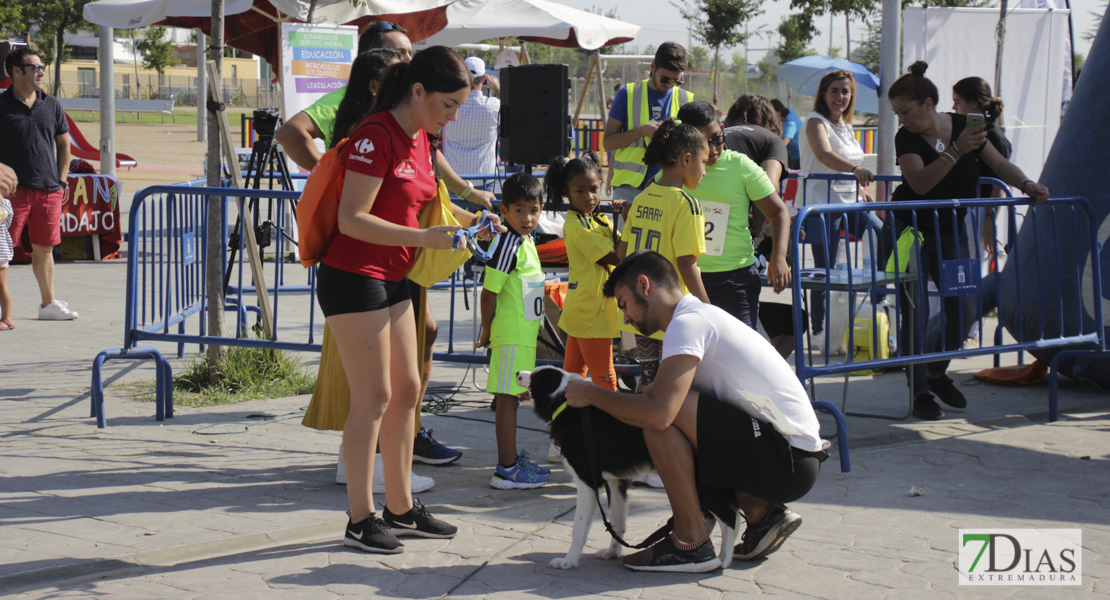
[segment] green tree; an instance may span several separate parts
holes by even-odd
[[[880,67],[880,58],[881,28],[878,24],[874,25],[867,23],[868,33],[862,42],[852,50],[851,54],[854,61],[866,67],[871,73],[875,74],[879,73]]]
[[[32,32],[32,42],[35,48],[42,56],[44,62],[53,62],[54,81],[52,91],[56,96],[61,88],[60,75],[60,65],[68,56],[64,38],[65,32],[76,33],[81,29],[96,30],[95,26],[84,21],[82,17],[83,7],[93,0],[38,0],[31,2],[24,0],[0,0],[0,30],[17,34]]]
[[[718,81],[720,51],[722,46],[726,47],[744,43],[749,35],[744,32],[744,24],[763,12],[760,0],[697,0],[693,3],[682,5],[672,2],[691,26],[695,37],[714,49],[713,68],[713,81]],[[718,103],[718,86],[714,85],[713,103]]]
[[[181,62],[176,59],[173,46],[167,39],[167,32],[165,27],[151,27],[146,30],[143,39],[138,41],[136,45],[145,67],[156,70],[162,76],[166,67],[175,66]]]
[[[781,37],[781,41],[775,49],[775,53],[782,62],[788,62],[800,57],[815,54],[808,46],[817,33],[812,13],[802,12],[793,14],[783,19],[777,29]]]
[[[688,66],[689,70],[694,71],[701,69],[705,66],[708,61],[708,51],[703,47],[697,46],[692,48],[689,54]]]

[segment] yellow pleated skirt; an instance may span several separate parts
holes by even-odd
[[[334,335],[329,325],[325,324],[319,369],[314,391],[302,422],[304,426],[320,430],[343,431],[350,408],[350,388]],[[422,362],[426,340],[427,289],[420,287],[418,294],[412,300],[416,315],[417,347],[417,361]],[[427,374],[421,363],[420,367],[422,390],[427,384]],[[421,398],[417,405],[415,434],[419,431]]]

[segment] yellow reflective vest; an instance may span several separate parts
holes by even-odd
[[[649,138],[644,137],[637,139],[629,145],[614,152],[614,175],[612,185],[615,187],[625,185],[636,187],[640,186],[649,168],[643,162]],[[625,121],[625,132],[650,122],[651,118],[651,110],[648,104],[648,79],[643,81],[627,84],[624,89],[626,93],[627,117]],[[674,87],[674,92],[677,96],[677,102],[672,98],[669,117],[675,117],[681,106],[693,100],[693,93]]]

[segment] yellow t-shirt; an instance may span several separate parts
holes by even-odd
[[[599,338],[612,338],[618,335],[619,314],[616,299],[604,297],[603,288],[608,278],[610,269],[596,262],[616,249],[613,237],[614,228],[610,220],[602,215],[587,216],[571,208],[567,213],[564,229],[569,269],[569,286],[558,326],[568,334],[580,339]]]
[[[705,216],[700,202],[694,197],[678,188],[668,187],[653,183],[635,198],[622,232],[622,240],[628,243],[627,254],[646,248],[659,252],[678,270],[677,257],[692,255],[697,256],[705,254]],[[632,326],[621,323],[621,330],[639,333]],[[679,274],[683,294],[688,293],[688,287]],[[662,339],[662,332],[657,332],[652,338]]]

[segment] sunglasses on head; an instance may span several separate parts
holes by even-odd
[[[23,64],[17,66],[25,68],[29,68],[33,69],[35,73],[40,73],[44,72],[46,68],[45,65]]]
[[[379,21],[371,24],[371,29],[376,32],[381,33],[398,30],[399,28],[396,24],[386,21]]]

